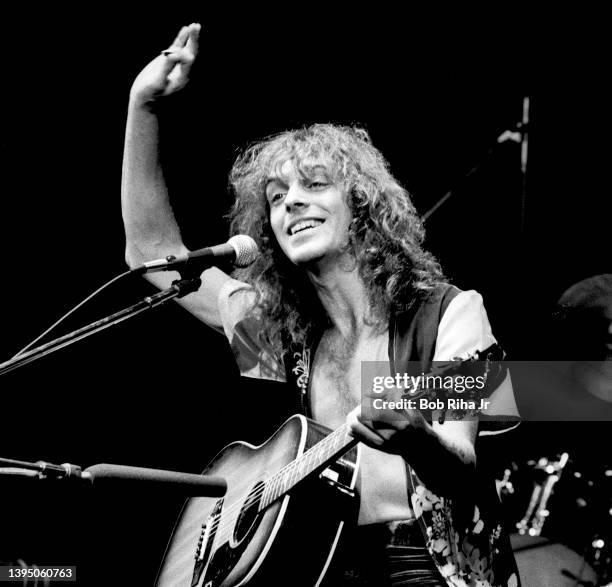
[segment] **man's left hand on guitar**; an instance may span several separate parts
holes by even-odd
[[[470,486],[470,477],[474,472],[476,460],[474,446],[478,425],[478,419],[448,420],[441,424],[437,421],[438,412],[432,411],[432,424],[427,421],[419,410],[406,408],[398,402],[405,396],[399,389],[391,389],[383,393],[363,394],[361,404],[348,414],[347,423],[352,436],[367,446],[387,453],[399,455],[414,468],[420,478],[441,495],[449,495],[463,491],[462,484],[456,484],[449,489],[448,478],[464,479],[466,488]]]

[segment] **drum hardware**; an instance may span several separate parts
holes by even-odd
[[[529,504],[526,512],[522,519],[516,524],[519,534],[527,534],[531,536],[540,536],[544,525],[550,513],[547,507],[548,501],[553,491],[554,485],[558,482],[565,467],[569,459],[569,453],[561,453],[559,460],[550,460],[545,457],[540,458],[535,466],[536,470],[541,471],[544,475],[543,479],[539,479],[535,481]]]
[[[598,585],[603,587],[612,586],[612,545],[610,541],[610,536],[606,537],[601,535],[595,535],[590,545],[589,561],[599,577],[599,581]]]
[[[511,469],[507,468],[504,471],[503,477],[500,481],[496,479],[496,483],[497,491],[499,496],[503,501],[503,498],[514,494],[514,487],[511,480],[510,480],[512,473]]]
[[[579,470],[574,469],[566,452],[551,458],[541,458],[504,470],[503,479],[495,479],[500,496],[507,507],[520,503],[523,496],[531,490],[529,502],[525,512],[525,505],[513,512],[520,521],[516,525],[518,532],[510,537],[524,587],[575,587],[579,585],[595,587],[612,587],[612,472],[612,468]],[[514,526],[513,518],[508,518],[508,522]],[[554,493],[554,501],[548,501]]]

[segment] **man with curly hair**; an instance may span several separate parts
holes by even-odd
[[[475,292],[462,292],[445,282],[438,262],[422,248],[423,228],[408,195],[390,173],[386,161],[362,129],[320,124],[276,135],[245,150],[229,175],[237,199],[232,212],[232,233],[252,235],[262,252],[254,264],[235,273],[235,280],[214,267],[206,272],[201,290],[179,301],[193,314],[228,337],[242,375],[288,382],[296,371],[292,357],[300,356],[304,412],[333,430],[347,421],[354,437],[363,443],[360,466],[358,530],[353,531],[340,585],[400,585],[411,579],[412,584],[506,586],[518,585],[517,573],[491,499],[485,505],[475,497],[480,494],[474,445],[478,429],[478,419],[449,420],[441,424],[416,410],[404,410],[399,419],[395,410],[361,410],[361,365],[363,361],[399,362],[418,361],[425,368],[435,360],[446,360],[488,347],[494,341],[481,297]],[[126,137],[122,197],[127,240],[126,259],[131,266],[156,258],[187,252],[171,210],[158,157],[158,125],[155,104],[184,86],[197,51],[199,24],[182,27],[174,43],[139,74],[131,89]],[[516,413],[508,379],[492,394],[500,414]],[[158,273],[146,276],[159,287],[168,287],[174,276]]]

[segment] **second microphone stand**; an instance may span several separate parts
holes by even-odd
[[[109,316],[85,326],[20,355],[10,360],[0,364],[0,375],[4,374],[41,358],[53,352],[134,316],[163,304],[170,300],[183,297],[198,290],[202,283],[201,278],[188,273],[181,273],[181,279],[173,281],[170,288],[161,291],[154,295],[146,297],[137,303]]]

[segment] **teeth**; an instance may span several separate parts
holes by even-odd
[[[304,220],[299,222],[292,227],[290,232],[292,236],[293,235],[303,230],[315,227],[321,224],[324,221],[319,220],[311,219],[309,220]]]

